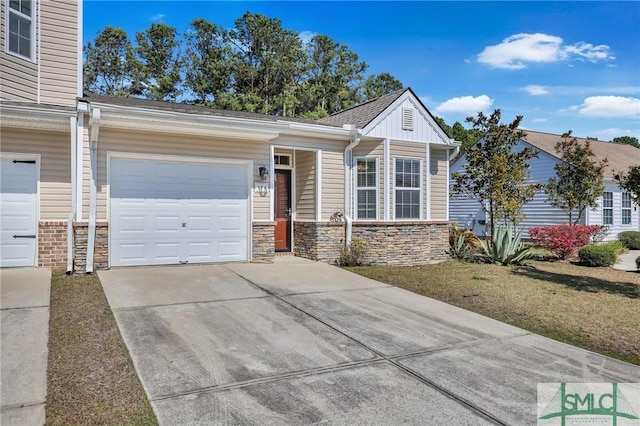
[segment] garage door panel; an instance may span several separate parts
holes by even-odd
[[[0,161],[0,267],[34,266],[36,261],[37,209],[37,184],[38,164],[34,162],[28,163],[22,163],[26,158],[10,154],[2,154]]]
[[[113,159],[112,166],[124,174],[112,173],[110,210],[111,224],[111,266],[167,264],[187,262],[199,263],[221,261],[246,260],[248,243],[248,193],[246,167],[241,165],[224,165],[216,163],[169,162],[154,160],[145,160]],[[228,176],[239,179],[220,186],[221,181],[229,181]],[[137,173],[127,173],[128,168],[138,168]],[[129,182],[133,177],[138,181]]]

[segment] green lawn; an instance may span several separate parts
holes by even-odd
[[[48,374],[48,393],[46,405],[46,425],[157,425],[157,421],[136,374],[132,363],[104,294],[97,275],[53,276],[51,290]]]
[[[612,268],[591,268],[558,262],[527,262],[526,266],[512,267],[451,261],[444,263],[414,267],[373,266],[346,268],[351,271],[410,291],[455,305],[548,337],[629,362],[640,365],[640,274],[620,271]]]

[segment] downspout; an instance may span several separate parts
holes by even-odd
[[[351,143],[345,148],[344,155],[344,216],[346,227],[345,246],[350,247],[352,236],[352,219],[350,215],[350,206],[351,182],[350,175],[352,159],[352,150],[360,143],[361,135],[357,130],[356,126],[352,124],[353,125],[346,125],[343,127],[350,129]]]
[[[90,125],[89,143],[90,153],[90,166],[91,170],[90,183],[90,199],[89,222],[87,248],[86,273],[89,274],[93,272],[94,266],[95,239],[96,231],[97,190],[97,146],[101,113],[99,108],[93,108],[91,111],[89,126]]]
[[[76,198],[76,178],[77,166],[76,168],[77,156],[76,150],[77,142],[77,117],[70,117],[71,149],[71,209],[67,223],[67,268],[66,273],[70,275],[73,271],[73,222],[76,217],[76,211],[77,207]]]

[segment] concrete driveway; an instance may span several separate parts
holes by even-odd
[[[43,425],[45,421],[45,407],[47,383],[48,339],[51,273],[50,269],[18,268],[14,269],[0,269],[0,422],[1,426],[20,425]]]
[[[640,382],[640,368],[529,333],[494,320],[323,264],[292,257],[281,257],[273,265],[236,264],[115,269],[98,273],[137,371],[161,425],[228,424],[390,424],[537,424],[537,383],[580,382]]]

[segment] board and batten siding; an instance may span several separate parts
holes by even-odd
[[[429,169],[431,185],[430,197],[431,215],[431,220],[438,221],[444,221],[448,220],[447,215],[447,178],[449,170],[446,151],[432,148],[430,154],[430,165]]]
[[[401,158],[417,159],[421,161],[421,219],[426,221],[427,215],[427,174],[426,153],[427,145],[423,143],[401,142],[391,140],[390,145],[391,168],[390,166],[387,176],[389,176],[389,196],[391,220],[395,220],[395,192],[394,188],[395,176],[395,160]]]
[[[0,130],[2,138],[2,143],[0,150],[4,153],[31,153],[40,155],[40,175],[39,188],[40,194],[39,219],[46,221],[56,221],[67,220],[71,209],[71,181],[70,136],[69,132],[39,131],[2,127]]]
[[[258,141],[254,142],[245,141],[214,139],[210,137],[173,134],[131,131],[106,128],[101,128],[98,145],[97,166],[97,220],[107,220],[108,183],[107,178],[107,152],[114,152],[159,155],[177,156],[185,158],[192,157],[197,158],[248,160],[253,161],[253,178],[249,183],[252,191],[253,181],[260,180],[255,164],[269,164],[270,149],[266,143]],[[88,218],[89,205],[90,163],[88,143],[85,139],[83,187],[83,217]],[[270,197],[253,196],[253,221],[269,220],[270,208]]]
[[[384,159],[384,148],[383,141],[364,141],[354,148],[353,155],[354,157],[368,157],[377,158],[378,162],[378,180],[377,184],[378,190],[378,220],[384,220],[384,200],[386,192],[384,186],[389,182],[388,179],[384,179],[385,168]],[[357,216],[357,200],[355,193],[357,186],[357,165],[354,160],[353,175],[352,182],[354,182],[353,187],[352,201],[354,210],[354,220]]]
[[[609,232],[604,240],[615,240],[620,232],[627,231],[640,231],[640,209],[638,205],[632,203],[631,210],[631,224],[627,225],[622,225],[622,192],[619,186],[612,182],[605,182],[605,192],[612,192],[613,200],[613,225],[609,225]],[[589,210],[586,214],[590,225],[603,225],[603,213],[602,196],[598,200],[598,207]]]
[[[295,191],[295,216],[296,220],[315,220],[316,210],[316,153],[312,151],[295,151],[294,169]]]
[[[413,141],[428,141],[431,143],[447,143],[448,141],[443,139],[440,133],[436,128],[431,119],[423,112],[423,108],[415,103],[411,98],[407,98],[402,103],[392,110],[378,123],[371,129],[367,131],[366,136]],[[402,121],[403,108],[410,108],[414,109],[414,126],[413,130],[403,130]]]
[[[7,53],[5,24],[7,2],[2,0],[0,38],[1,42],[0,61],[2,80],[0,87],[0,99],[15,101],[37,102],[45,104],[75,106],[78,89],[78,69],[81,60],[78,50],[78,24],[79,4],[78,0],[34,1],[35,13],[34,25],[40,24],[40,28],[36,28],[35,62]],[[40,16],[36,15],[40,9]]]

